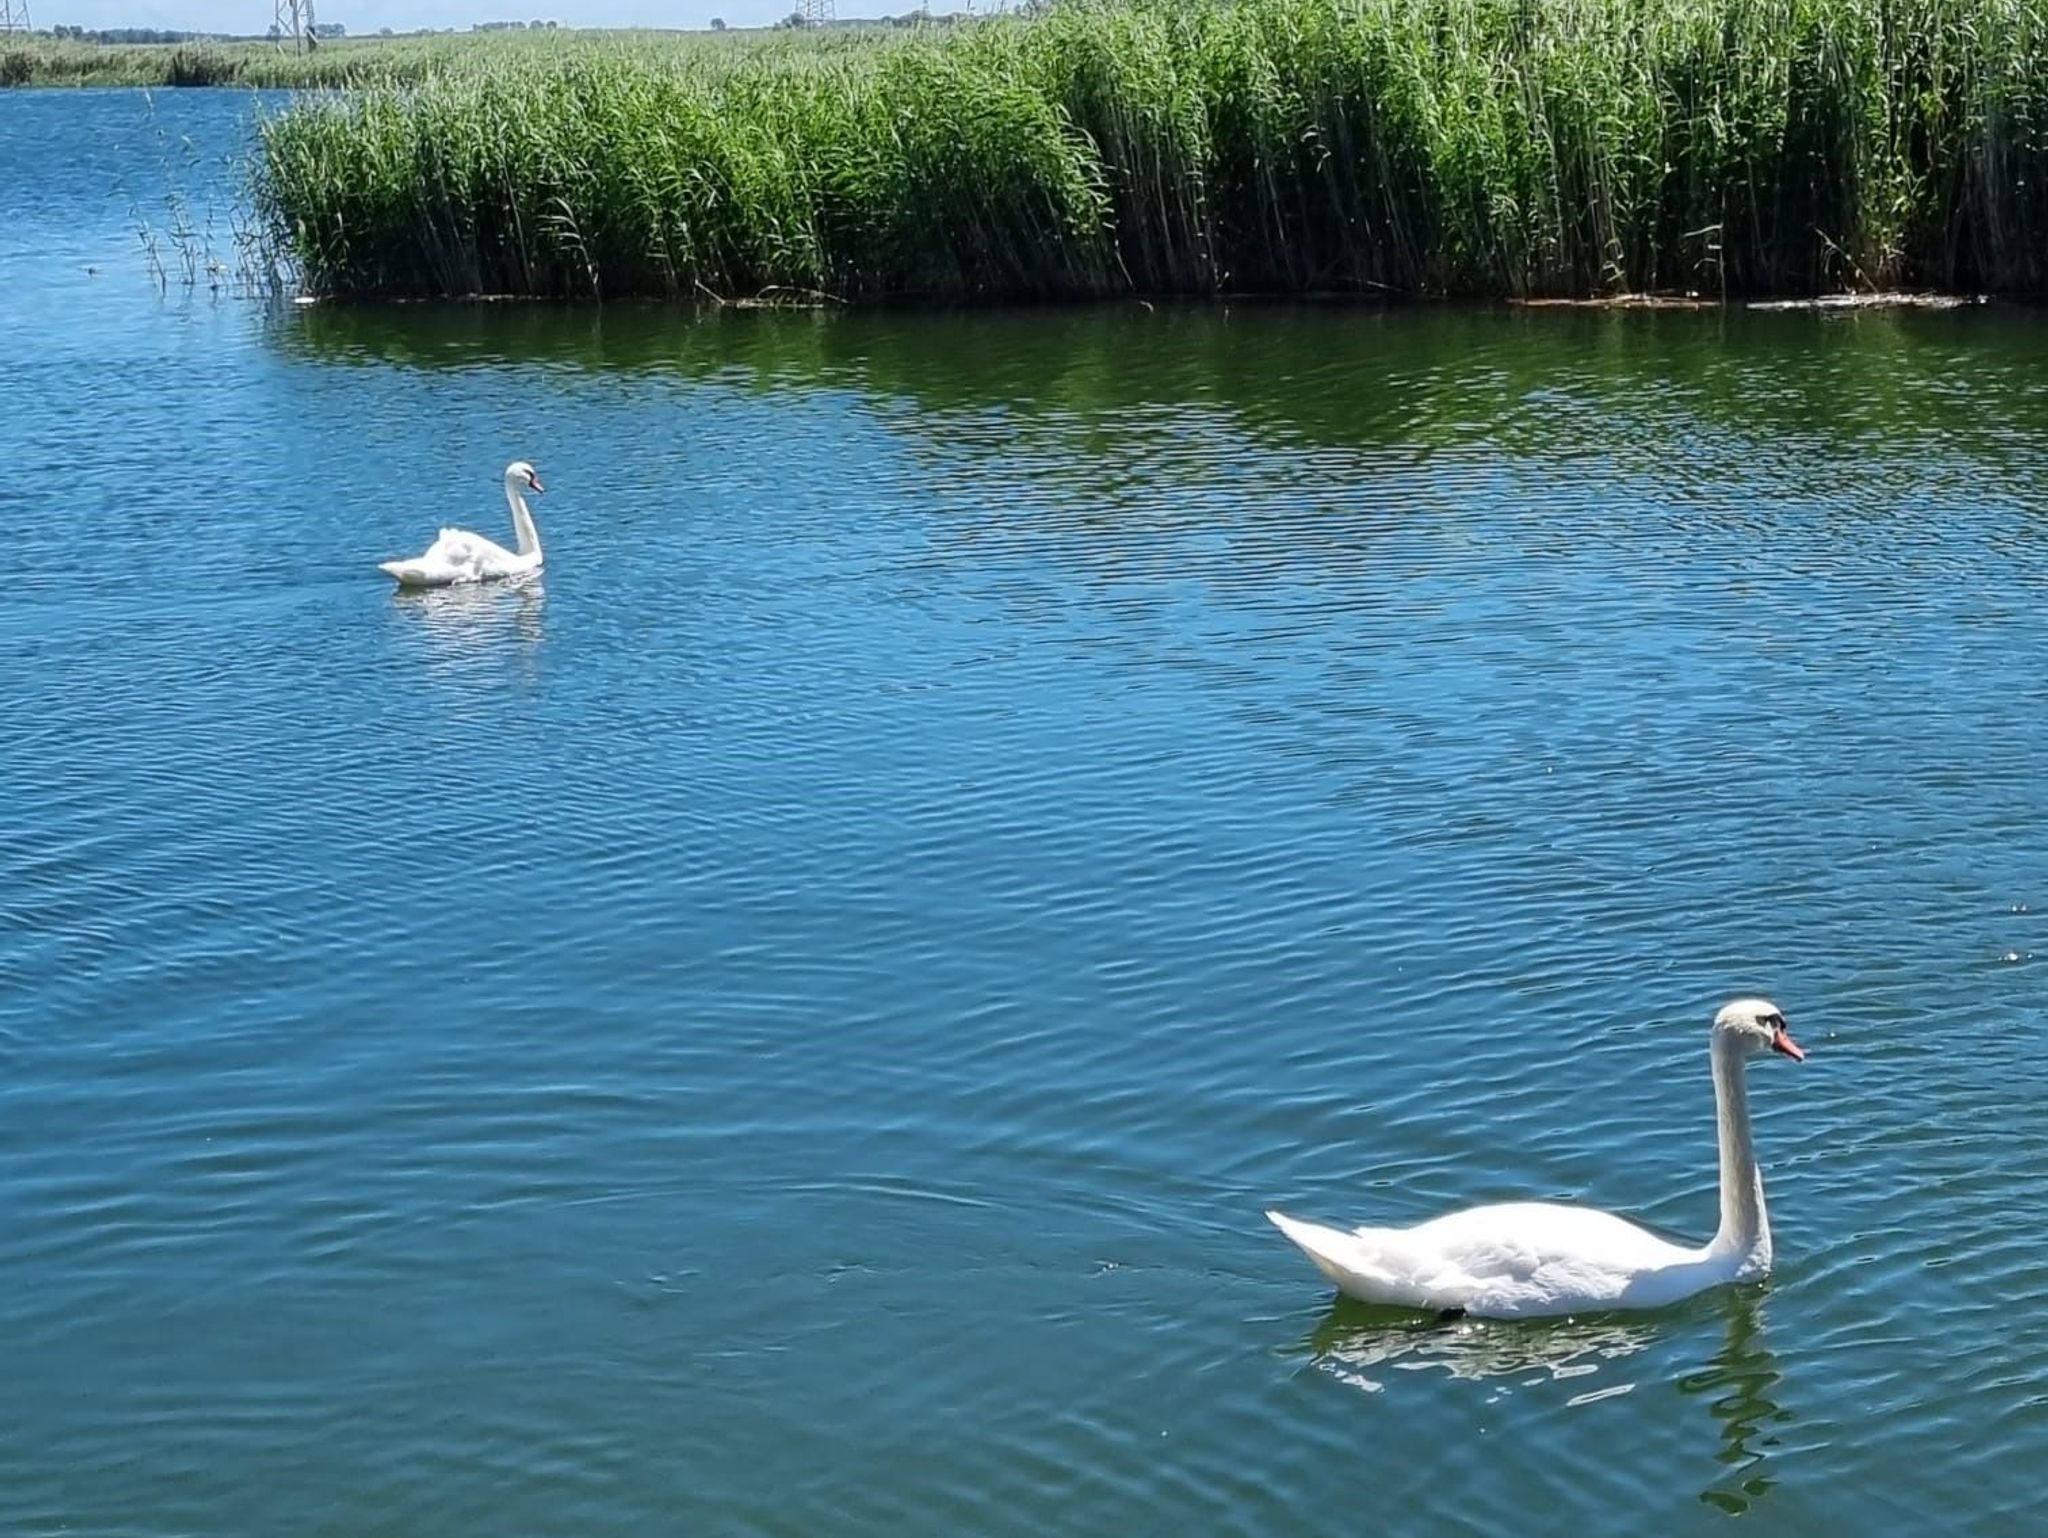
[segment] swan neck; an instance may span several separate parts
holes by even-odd
[[[1719,1166],[1720,1226],[1709,1252],[1739,1262],[1745,1270],[1769,1268],[1771,1241],[1760,1171],[1755,1158],[1752,1141],[1744,1055],[1734,1038],[1716,1033],[1711,1052],[1716,1101]]]
[[[517,538],[517,552],[521,555],[532,555],[540,552],[540,543],[537,531],[528,507],[515,482],[509,479],[504,486]]]

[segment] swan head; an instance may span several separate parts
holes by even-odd
[[[504,472],[504,480],[510,488],[527,490],[539,495],[544,490],[533,467],[525,461],[515,461],[507,466]]]
[[[1715,1018],[1713,1028],[1716,1040],[1729,1040],[1746,1056],[1768,1049],[1796,1061],[1803,1061],[1805,1054],[1789,1034],[1784,1016],[1770,1000],[1757,998],[1735,1000],[1723,1007]]]

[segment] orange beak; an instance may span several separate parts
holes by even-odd
[[[528,484],[531,490],[537,494],[545,491],[538,479],[537,475],[529,475],[528,480]]]
[[[1771,1049],[1797,1062],[1803,1062],[1806,1055],[1781,1024],[1774,1029],[1771,1045]]]

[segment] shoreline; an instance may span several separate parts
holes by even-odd
[[[1490,309],[1601,312],[1627,311],[1714,312],[1856,312],[1886,310],[1953,311],[2002,305],[2036,305],[2025,297],[1909,290],[1809,296],[1720,298],[1686,294],[1640,293],[1575,298],[1460,295],[1409,295],[1329,293],[1221,293],[1210,295],[1112,295],[1024,300],[1003,297],[973,298],[898,295],[851,301],[817,293],[800,297],[626,296],[611,299],[511,293],[441,295],[293,294],[288,301],[294,308],[469,307],[547,306],[568,309],[608,308],[719,311],[920,311],[1086,309],[1126,306],[1144,309],[1250,306],[1313,306],[1355,308],[1443,307],[1477,311]]]

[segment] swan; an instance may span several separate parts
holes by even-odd
[[[540,541],[522,492],[529,490],[538,495],[544,490],[531,464],[517,460],[505,467],[503,484],[517,538],[517,551],[510,551],[477,534],[455,528],[442,527],[436,540],[419,558],[379,563],[379,568],[405,587],[440,587],[516,576],[538,571],[544,563]]]
[[[1334,1229],[1269,1210],[1266,1215],[1342,1293],[1363,1302],[1489,1318],[1543,1317],[1598,1310],[1662,1307],[1717,1285],[1760,1278],[1770,1270],[1773,1252],[1761,1178],[1752,1147],[1746,1085],[1746,1059],[1766,1049],[1799,1062],[1806,1056],[1789,1034],[1783,1014],[1767,999],[1742,999],[1727,1004],[1714,1019],[1709,1039],[1718,1122],[1720,1226],[1713,1240],[1701,1249],[1676,1245],[1616,1215],[1575,1206],[1530,1201],[1473,1207],[1406,1228]]]

